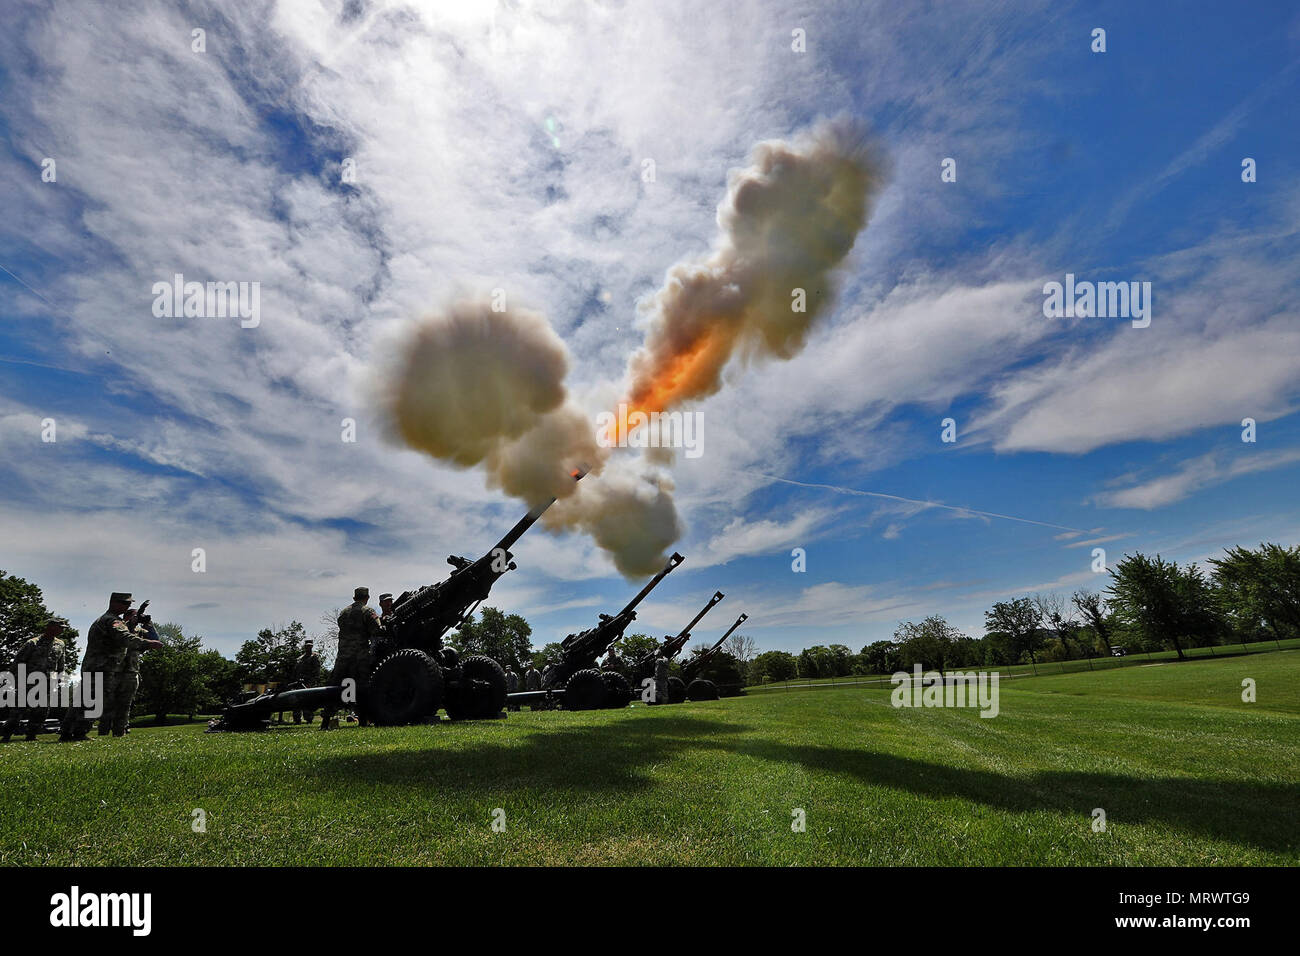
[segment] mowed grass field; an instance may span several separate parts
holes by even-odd
[[[201,727],[140,728],[127,737],[60,746],[49,737],[0,747],[0,864],[344,864],[1195,865],[1300,863],[1300,650],[1266,654],[1018,680],[1002,686],[1000,717],[983,720],[975,710],[894,709],[887,689],[806,690],[667,707],[581,713],[523,711],[500,721],[386,729],[346,728],[331,734],[291,726],[260,734],[204,735]],[[1241,702],[1241,681],[1257,681],[1257,703]],[[1094,807],[1108,815],[1105,833],[1092,830]],[[790,829],[796,807],[806,812],[806,832]],[[192,831],[193,810],[206,813],[206,833]]]

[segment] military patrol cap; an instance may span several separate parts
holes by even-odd
[[[58,625],[65,628],[70,626],[68,620],[61,616],[51,616],[45,621],[45,626]]]
[[[362,586],[354,589],[354,600],[364,598],[369,598],[369,592],[368,587]]]
[[[382,602],[386,599],[392,599],[393,595],[390,593],[384,593],[379,596],[379,600]]]
[[[110,599],[110,603],[124,602],[127,603],[133,603],[133,598],[131,592],[112,592]]]
[[[313,639],[306,639],[303,643],[304,648],[313,646]]]

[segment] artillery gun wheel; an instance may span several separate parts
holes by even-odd
[[[714,682],[704,679],[694,679],[686,689],[686,695],[692,701],[719,700],[718,690]]]
[[[606,697],[606,686],[600,672],[595,669],[584,669],[573,674],[565,686],[563,698],[563,705],[566,710],[575,711],[596,709],[601,707]]]
[[[418,649],[406,648],[395,652],[382,660],[373,672],[364,693],[363,700],[367,715],[379,725],[397,725],[414,723],[437,711],[442,704],[444,693],[444,684],[442,670],[431,657]]]
[[[605,698],[602,706],[606,709],[617,709],[625,707],[632,698],[632,689],[628,680],[622,675],[614,671],[600,671],[601,677],[605,687]]]
[[[491,719],[501,712],[505,704],[507,689],[506,675],[501,665],[491,658],[483,655],[474,655],[461,660],[459,685],[447,700],[447,713],[453,719]]]
[[[668,681],[669,697],[668,703],[675,704],[685,701],[687,696],[687,688],[685,683],[681,678],[674,676],[670,676]]]

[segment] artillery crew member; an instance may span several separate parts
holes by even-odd
[[[507,694],[513,694],[519,692],[520,683],[520,679],[518,674],[512,666],[506,672]],[[508,703],[508,709],[512,711],[517,711],[520,705]]]
[[[300,683],[305,687],[317,686],[320,680],[322,668],[319,656],[314,652],[313,640],[304,641],[302,654],[295,663],[292,674],[292,678],[295,683]],[[311,723],[314,715],[314,710],[295,710],[293,714],[293,722],[297,724],[302,722]]]
[[[99,734],[106,735],[109,731],[108,715],[111,711],[111,696],[115,679],[122,666],[132,633],[120,616],[129,611],[133,600],[129,592],[112,592],[108,609],[91,626],[87,635],[87,646],[81,669],[81,687],[82,703],[86,702],[88,687],[95,687],[94,678],[98,676],[99,704],[103,706]],[[64,714],[59,740],[65,742],[85,739],[93,720],[89,709],[70,705]]]
[[[393,609],[393,595],[389,593],[380,594],[379,603],[381,611],[381,623],[387,624]]]
[[[113,736],[122,737],[129,731],[130,710],[140,684],[140,657],[143,652],[163,647],[148,615],[130,611],[125,622],[132,632],[123,659],[122,666],[114,680],[113,690],[106,702],[105,716],[109,719],[109,727]]]
[[[530,662],[524,676],[525,686],[526,690],[530,691],[541,690],[542,676],[535,667],[534,663]]]
[[[66,647],[60,636],[69,625],[65,618],[51,617],[46,623],[39,637],[28,639],[17,652],[13,668],[16,680],[19,665],[24,665],[28,681],[33,674],[43,674],[45,679],[46,706],[29,708],[15,707],[8,720],[4,723],[0,738],[7,744],[22,720],[26,719],[26,740],[34,740],[42,729],[50,708],[49,704],[54,701],[66,664]]]
[[[663,656],[657,656],[655,663],[655,669],[654,678],[655,690],[654,703],[659,704],[669,703],[669,660]]]
[[[369,678],[371,644],[382,635],[383,628],[378,616],[372,608],[368,607],[369,591],[367,587],[359,587],[354,590],[354,602],[341,612],[338,618],[339,633],[338,640],[338,653],[331,679],[333,683],[340,684],[349,678],[354,682],[353,689],[358,695]],[[321,730],[330,730],[335,708],[327,705],[323,713]],[[359,714],[361,724],[365,726],[369,722]]]

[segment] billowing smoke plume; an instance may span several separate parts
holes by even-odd
[[[547,527],[581,529],[610,554],[620,572],[631,578],[657,572],[681,530],[661,454],[610,460],[611,449],[597,440],[595,420],[570,400],[564,382],[569,366],[567,349],[541,315],[518,309],[499,312],[479,304],[460,304],[415,324],[393,367],[383,377],[383,406],[397,438],[444,461],[484,468],[489,483],[533,506],[558,497],[543,519]],[[718,217],[722,233],[710,256],[674,266],[650,305],[651,317],[645,344],[629,359],[628,407],[650,413],[711,395],[721,387],[721,372],[733,356],[790,358],[802,347],[811,326],[831,298],[834,269],[843,261],[864,225],[882,178],[881,168],[858,134],[827,124],[796,143],[764,142],[756,148],[751,167],[733,172]],[[571,475],[583,467],[589,476],[577,484]]]
[[[560,497],[543,519],[547,527],[583,530],[610,554],[620,572],[631,577],[655,572],[664,564],[666,549],[681,535],[668,480],[656,474],[634,475],[605,467],[610,451],[598,444],[593,419],[569,400],[564,382],[570,364],[565,346],[541,315],[522,309],[494,311],[485,304],[463,303],[413,324],[393,366],[380,377],[381,403],[395,438],[434,457],[463,466],[483,466],[490,487],[497,487],[533,506]],[[572,474],[579,469],[589,470],[588,478],[576,484]]]
[[[647,341],[629,361],[628,407],[649,413],[711,395],[721,387],[721,372],[733,355],[789,358],[802,348],[810,328],[831,299],[835,269],[847,255],[868,218],[872,202],[883,180],[883,165],[868,148],[861,133],[847,126],[826,124],[798,142],[770,141],[757,145],[750,167],[731,171],[727,195],[717,213],[722,235],[709,257],[674,265],[652,303]]]

